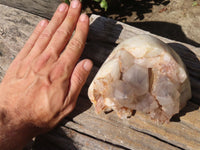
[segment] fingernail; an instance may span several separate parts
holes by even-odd
[[[40,23],[41,26],[45,26],[46,24],[46,20],[42,20]]]
[[[89,60],[85,61],[85,62],[83,66],[86,71],[90,71],[91,70],[93,65],[91,61]]]
[[[77,8],[80,2],[79,0],[72,0],[71,4],[70,4],[72,8]]]
[[[64,12],[66,8],[66,4],[60,4],[59,8],[57,9],[61,12]]]
[[[81,14],[80,18],[80,22],[81,21],[83,22],[87,20],[87,15],[85,14]]]

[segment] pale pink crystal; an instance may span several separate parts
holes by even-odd
[[[169,121],[172,116],[180,111],[185,106],[187,101],[191,98],[191,94],[190,83],[183,63],[180,58],[169,46],[158,39],[148,35],[138,35],[123,42],[116,47],[99,70],[91,84],[88,91],[88,95],[95,107],[97,113],[111,109],[117,112],[118,116],[121,118],[125,118],[131,115],[133,110],[140,111],[149,114],[151,118],[161,123]]]

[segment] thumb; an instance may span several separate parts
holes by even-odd
[[[89,75],[93,65],[92,61],[88,59],[83,59],[85,60],[80,61],[76,66],[72,73],[69,87],[69,91],[65,101],[66,101],[67,106],[65,106],[65,109],[63,113],[64,116],[68,115],[74,108],[76,104],[76,102],[81,90],[87,79]]]

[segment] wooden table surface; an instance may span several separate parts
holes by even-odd
[[[113,112],[106,114],[95,115],[94,109],[87,96],[87,89],[94,76],[103,62],[117,44],[126,39],[137,34],[150,34],[150,33],[128,25],[95,15],[90,16],[90,30],[86,46],[82,58],[88,58],[92,59],[94,63],[94,67],[90,76],[79,97],[77,105],[74,111],[61,122],[60,125],[50,132],[40,136],[35,139],[30,146],[32,149],[41,150],[60,150],[64,149],[81,150],[103,150],[107,149],[118,150],[126,149],[143,150],[176,150],[180,149],[195,150],[200,150],[200,64],[200,48],[194,47],[190,45],[171,40],[154,35],[168,44],[180,55],[187,67],[190,77],[193,97],[188,103],[186,107],[178,114],[173,117],[169,124],[158,125],[147,117],[145,114],[138,112],[129,119],[121,120]],[[36,15],[38,10],[40,8],[39,15],[47,18],[51,17],[59,2],[58,0],[52,0],[55,1],[54,5],[45,5],[49,0],[43,1],[41,8],[36,5],[34,10],[34,3],[41,1],[39,0],[27,1],[29,5],[22,5],[24,0],[16,2],[18,4],[14,5],[15,1],[11,0],[9,3],[5,0],[0,0],[0,81],[2,78],[9,65],[22,47],[36,25],[42,18]],[[20,9],[11,8],[12,5]],[[52,9],[50,10],[45,7],[47,6]],[[21,9],[26,11],[19,10]]]

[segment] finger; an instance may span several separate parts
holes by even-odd
[[[48,25],[45,29],[40,35],[37,40],[33,48],[29,54],[28,59],[31,61],[36,57],[43,52],[43,51],[47,46],[53,35],[57,29],[63,21],[66,16],[68,9],[68,5],[64,3],[60,4],[51,20]]]
[[[81,8],[81,4],[79,0],[73,0],[70,5],[70,7],[67,15],[65,19],[58,29],[57,30],[53,36],[49,44],[45,50],[44,53],[47,55],[52,54],[50,55],[54,58],[51,59],[57,59],[60,54],[60,53],[64,48],[69,40],[76,25],[79,17],[80,15]]]
[[[82,14],[79,19],[76,29],[75,34],[68,44],[66,49],[65,50],[61,55],[55,67],[50,76],[51,80],[52,81],[58,78],[60,78],[60,76],[65,76],[65,78],[69,78],[70,77],[73,70],[84,48],[87,37],[88,32],[89,28],[89,20],[87,16],[88,15]]]
[[[78,63],[73,72],[71,77],[68,95],[67,96],[65,100],[64,107],[63,115],[65,116],[71,112],[74,108],[76,104],[76,102],[81,90],[87,79],[92,68],[93,64],[91,60],[87,59],[85,59]]]
[[[43,20],[41,21],[40,21],[34,30],[32,34],[29,39],[28,39],[26,43],[22,49],[17,56],[16,59],[22,59],[27,56],[30,51],[33,47],[35,43],[39,36],[46,27],[48,24],[48,20]]]

